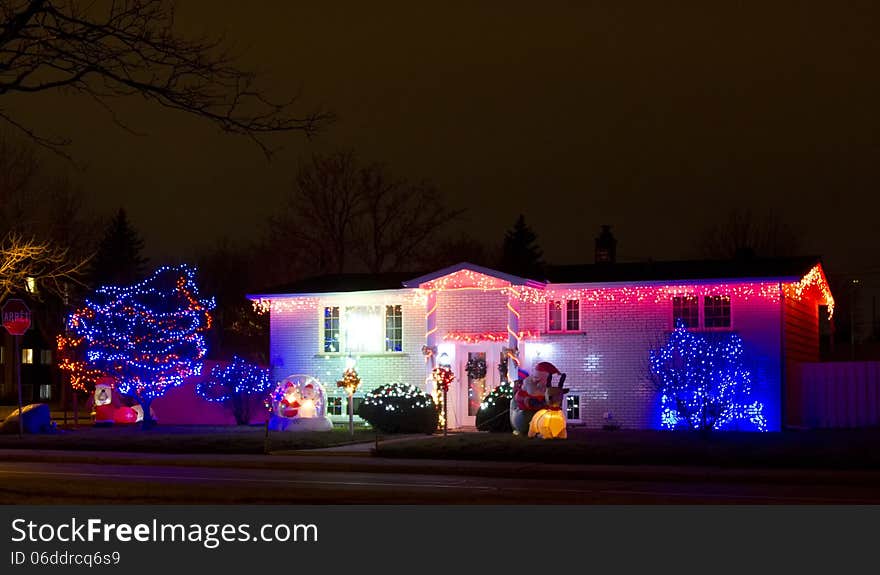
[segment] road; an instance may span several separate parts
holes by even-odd
[[[812,484],[808,482],[756,482],[697,480],[686,481],[639,479],[566,479],[560,476],[541,479],[444,474],[207,467],[156,464],[132,465],[105,463],[5,461],[0,464],[0,503],[133,503],[346,504],[350,503],[399,504],[512,504],[516,503],[599,504],[685,504],[708,503],[733,504],[821,504],[880,503],[880,485]]]

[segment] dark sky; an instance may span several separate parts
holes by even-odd
[[[311,150],[353,148],[366,160],[384,161],[400,176],[435,181],[452,203],[469,208],[470,219],[459,227],[484,240],[499,238],[521,211],[537,231],[548,260],[558,263],[592,261],[592,238],[601,222],[615,225],[621,259],[694,257],[698,232],[736,206],[778,210],[801,234],[804,251],[824,254],[833,271],[855,271],[880,265],[877,236],[880,172],[880,9],[870,3],[824,2],[617,2],[443,2],[430,7],[421,2],[218,2],[187,0],[179,8],[181,30],[226,32],[246,53],[244,63],[261,67],[280,95],[301,90],[304,110],[320,104],[338,114],[338,121],[311,143],[297,133],[272,140],[287,147],[270,165],[247,139],[221,135],[207,123],[134,100],[119,102],[120,117],[149,134],[135,137],[113,126],[96,106],[76,96],[42,95],[17,104],[22,117],[75,138],[71,153],[88,167],[72,177],[85,188],[97,210],[125,204],[154,257],[185,256],[225,235],[235,239],[254,239],[289,187],[297,158]]]

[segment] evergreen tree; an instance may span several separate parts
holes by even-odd
[[[513,227],[505,235],[502,251],[502,268],[505,272],[533,279],[541,279],[544,271],[544,263],[542,259],[542,251],[538,245],[536,233],[526,224],[524,215],[520,214]]]
[[[124,209],[120,208],[107,227],[94,257],[91,272],[91,280],[93,286],[112,285],[127,285],[135,283],[144,277],[145,267],[148,260],[142,254],[144,243],[135,229],[131,226]]]

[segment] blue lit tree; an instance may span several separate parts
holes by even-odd
[[[211,371],[210,378],[206,381],[198,384],[196,390],[199,395],[209,401],[221,403],[231,408],[236,421],[240,425],[248,425],[250,418],[250,411],[251,397],[258,394],[263,396],[270,386],[270,382],[268,370],[234,355],[232,362],[226,365],[216,365]]]
[[[82,308],[72,314],[68,322],[71,335],[83,349],[85,367],[114,378],[116,391],[137,398],[143,409],[145,428],[154,424],[150,409],[153,399],[162,396],[168,389],[180,385],[186,377],[200,374],[203,360],[207,350],[203,333],[212,326],[209,311],[215,305],[211,299],[200,299],[195,279],[195,269],[185,265],[159,268],[146,280],[134,285],[124,287],[108,286],[97,289]]]
[[[763,405],[752,397],[751,374],[743,363],[743,342],[736,333],[691,332],[680,321],[665,344],[650,352],[650,364],[651,378],[660,396],[661,424],[667,429],[690,429],[704,431],[734,429],[766,431],[766,421],[763,415]]]

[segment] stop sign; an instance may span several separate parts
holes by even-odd
[[[10,299],[3,305],[2,312],[2,321],[3,325],[10,334],[16,336],[22,335],[30,328],[31,322],[31,312],[25,302],[19,299]]]

